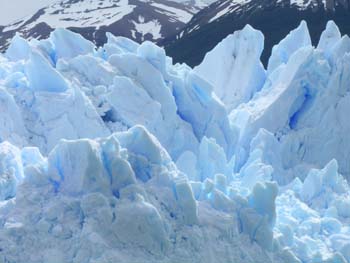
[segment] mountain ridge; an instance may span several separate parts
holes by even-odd
[[[197,12],[207,4],[201,0],[193,1],[153,0],[148,1],[142,0],[110,0],[106,1],[100,0],[96,1],[82,0],[65,0],[65,1],[54,3],[38,10],[35,14],[31,15],[5,26],[0,26],[0,50],[4,50],[9,45],[10,41],[15,34],[20,33],[25,39],[43,39],[48,37],[50,33],[56,28],[66,28],[82,35],[89,40],[93,41],[97,45],[102,45],[107,41],[105,33],[110,32],[114,34],[130,38],[138,42],[142,42],[148,40],[155,42],[174,34],[183,27],[192,17]],[[213,0],[207,0],[208,3]]]
[[[264,0],[246,1],[239,3],[225,0],[221,0],[205,8],[196,14],[192,19],[178,34],[161,41],[161,45],[165,46],[167,53],[173,58],[175,62],[184,62],[191,66],[197,66],[203,59],[205,54],[213,48],[227,36],[235,31],[243,28],[246,24],[250,24],[255,28],[263,32],[265,36],[265,48],[261,58],[266,67],[273,46],[277,44],[288,32],[297,27],[302,20],[307,20],[313,44],[317,43],[322,32],[325,27],[328,20],[334,20],[338,25],[343,34],[350,34],[350,19],[349,0],[339,1],[293,1],[288,0],[268,1]],[[224,10],[221,16],[217,16]]]

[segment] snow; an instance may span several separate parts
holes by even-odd
[[[156,3],[152,3],[151,5],[160,9],[161,9],[163,13],[166,13],[176,21],[177,20],[183,21],[184,23],[188,23],[192,18],[193,16],[194,15],[186,11],[179,9],[163,4],[155,2]],[[203,7],[206,5],[196,3],[195,6]],[[178,1],[181,2],[183,1]]]
[[[312,5],[312,1],[310,0],[291,0],[290,3],[291,5],[295,5],[303,9],[306,9],[311,3]]]
[[[35,25],[44,22],[51,26],[53,28],[82,27],[88,27],[93,26],[97,27],[102,26],[109,25],[121,19],[132,12],[136,6],[128,3],[130,2],[128,0],[88,1],[79,1],[71,5],[68,0],[61,3],[55,3],[45,8],[45,14],[35,21]]]
[[[230,11],[232,7],[229,5],[223,9],[216,14],[215,16],[210,19],[208,23],[210,23],[216,20],[225,15]]]
[[[214,16],[210,18],[209,23],[213,22],[228,14],[232,13],[238,10],[242,7],[251,2],[250,0],[235,0],[231,1],[222,1],[218,6],[219,11]]]
[[[267,71],[261,66],[260,57],[263,47],[263,35],[249,26],[227,38],[210,52],[199,67],[193,69],[183,64],[174,65],[163,49],[147,41],[140,45],[130,40],[108,34],[105,46],[98,48],[74,33],[61,29],[54,31],[48,39],[28,42],[16,35],[6,53],[0,56],[0,246],[0,262],[100,262],[246,262],[250,263],[287,262],[350,262],[350,193],[350,143],[347,139],[350,129],[347,113],[350,109],[350,39],[340,33],[334,22],[329,22],[316,48],[311,46],[306,23],[303,23],[274,48]]]
[[[184,24],[190,21],[194,14],[209,4],[213,0],[207,1],[190,2],[186,0],[176,1],[170,0],[169,3],[164,3],[154,0],[150,1],[142,0],[137,1],[121,0],[89,0],[79,1],[66,0],[62,1],[57,1],[41,8],[34,13],[4,26],[3,32],[15,31],[27,36],[35,27],[39,27],[45,24],[49,28],[53,29],[70,28],[81,28],[85,32],[89,31],[92,27],[98,30],[120,23],[125,27],[129,26],[130,32],[134,34],[134,38],[144,41],[145,37],[155,42],[163,38],[165,33],[163,26],[170,23],[177,24]],[[138,15],[145,12],[146,18],[140,15]],[[60,34],[58,29],[55,34]],[[80,47],[80,42],[75,44]]]
[[[137,22],[133,21],[135,28],[136,31],[142,35],[142,39],[144,42],[145,36],[145,35],[150,34],[152,35],[152,39],[154,40],[158,40],[162,38],[161,31],[162,26],[161,25],[157,19],[155,19],[147,22],[143,22],[139,21]]]

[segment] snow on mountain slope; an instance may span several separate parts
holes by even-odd
[[[208,54],[202,65],[194,70],[183,64],[174,64],[162,49],[147,41],[140,45],[126,38],[107,35],[108,41],[103,47],[97,48],[78,34],[62,29],[55,30],[47,40],[29,42],[16,35],[5,54],[0,56],[0,123],[0,260],[4,262],[99,262],[243,262],[254,263],[349,262],[350,232],[350,198],[348,181],[350,177],[350,150],[348,113],[350,109],[350,41],[348,36],[342,36],[334,23],[329,22],[316,49],[308,43],[308,28],[304,22],[273,49],[269,69],[264,71],[258,58],[262,49],[263,35],[249,26],[227,38]],[[210,70],[209,65],[216,66],[223,71]],[[229,79],[229,85],[223,85],[220,79]],[[225,101],[221,94],[231,98]],[[242,68],[242,76],[236,73]]]
[[[44,9],[44,14],[39,17],[35,22],[36,23],[28,26],[33,27],[36,25],[43,22],[48,24],[53,28],[82,27],[96,27],[107,26],[115,22],[120,20],[125,16],[133,12],[139,3],[126,0],[121,0],[117,1],[113,0],[107,1],[75,1],[77,2],[66,1],[54,4]],[[183,6],[183,9],[177,8],[162,2],[154,2],[140,1],[148,4],[150,7],[157,8],[157,11],[169,15],[169,19],[185,23],[191,19],[192,15],[190,11],[190,7]],[[176,6],[181,8],[181,5]]]
[[[144,1],[146,0],[99,0],[95,1],[89,0],[67,0],[58,2],[41,9],[33,15],[22,19],[6,26],[0,27],[0,47],[4,49],[16,32],[20,32],[24,37],[30,39],[34,38],[39,39],[46,38],[53,29],[58,28],[69,28],[99,45],[105,42],[105,33],[110,32],[130,38],[139,42],[150,40],[154,42],[175,33],[185,25],[199,9],[205,5],[201,2],[160,0]]]
[[[203,8],[215,2],[217,0],[172,0],[173,2],[182,3],[187,3],[195,6],[201,8]]]
[[[245,12],[252,11],[263,8],[265,6],[269,6],[272,8],[290,6],[302,10],[317,8],[321,8],[329,10],[333,10],[336,6],[342,6],[348,8],[349,3],[347,0],[343,1],[331,0],[273,0],[275,1],[267,0],[260,0],[256,1],[248,0],[219,0],[212,5],[207,7],[203,12],[207,12],[207,19],[209,23],[228,15],[234,13],[238,15],[244,14]],[[190,23],[192,28],[186,28],[186,31],[183,33],[188,33],[199,28],[200,24],[194,25],[194,23]]]
[[[167,54],[173,58],[175,62],[184,62],[191,66],[196,66],[201,63],[206,53],[213,49],[217,44],[229,35],[238,30],[241,30],[246,24],[250,24],[255,28],[263,32],[266,37],[265,42],[265,48],[262,54],[262,61],[265,66],[271,54],[272,47],[282,40],[286,34],[298,26],[302,20],[306,20],[309,26],[312,43],[316,45],[323,30],[329,20],[334,20],[338,25],[341,31],[346,34],[350,34],[350,12],[348,0],[332,0],[328,1],[316,0],[295,1],[289,0],[252,0],[242,1],[220,0],[196,13],[189,23],[178,33],[161,41],[160,44],[165,47]]]

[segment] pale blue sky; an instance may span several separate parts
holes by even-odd
[[[2,25],[10,23],[27,15],[30,15],[36,11],[40,8],[50,3],[57,1],[58,0],[0,0],[0,25]]]

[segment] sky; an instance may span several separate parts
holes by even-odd
[[[0,25],[5,25],[12,22],[25,16],[30,15],[37,11],[40,8],[50,3],[57,1],[58,0],[0,0]]]

